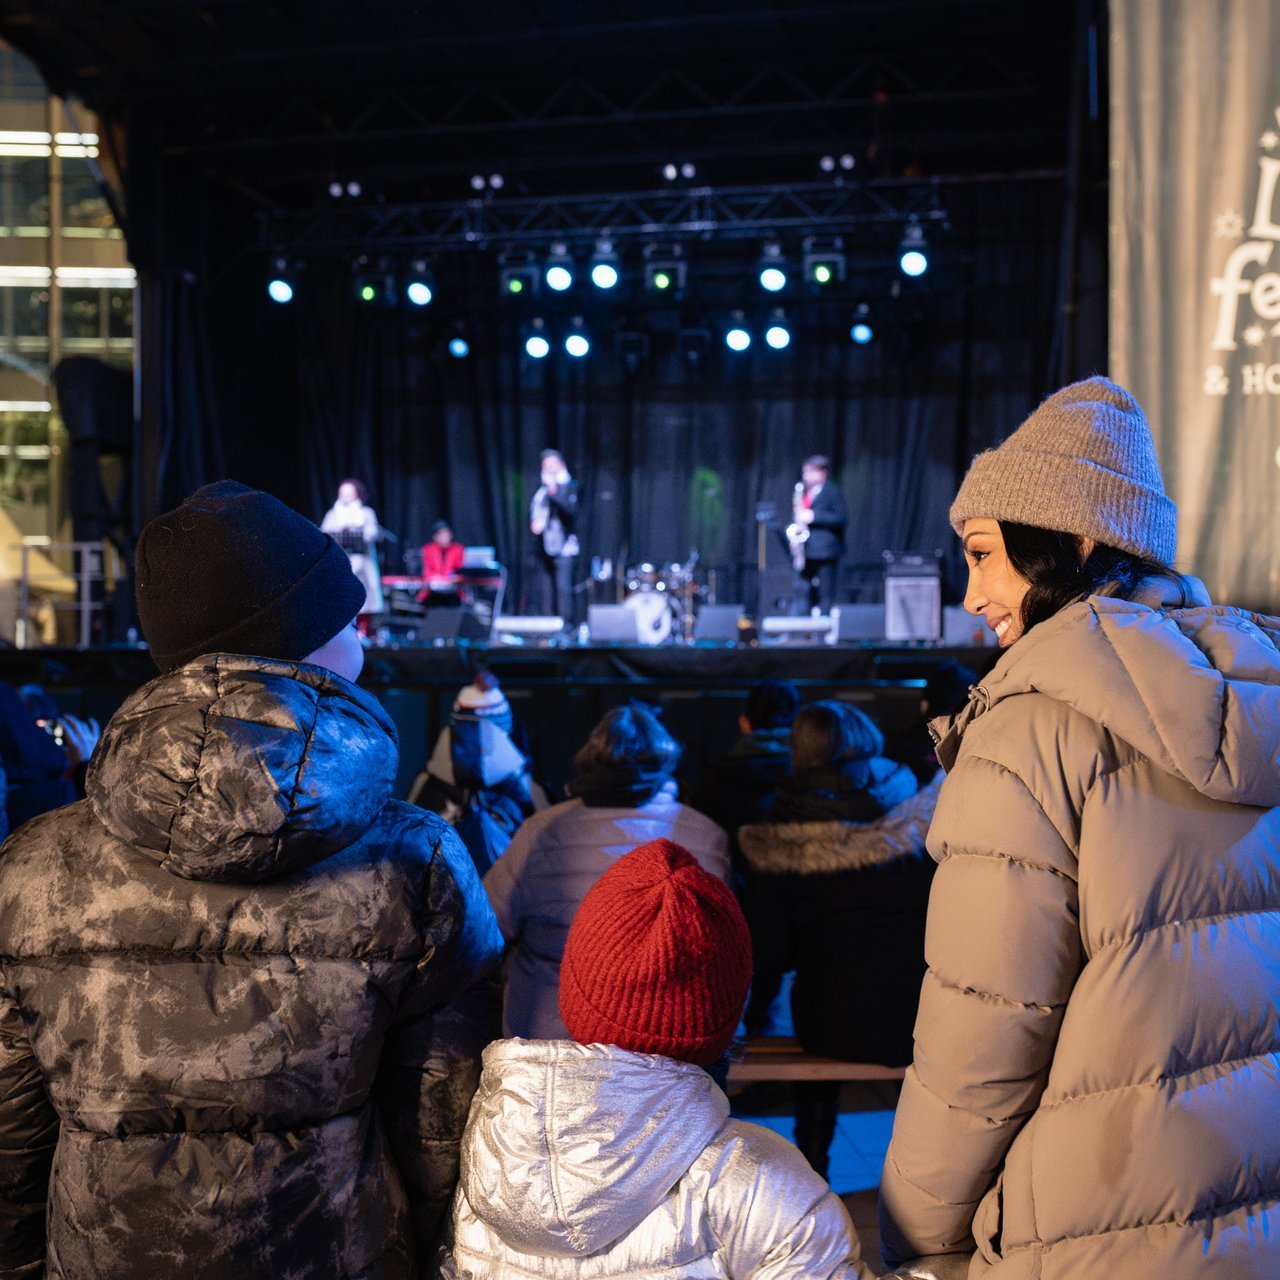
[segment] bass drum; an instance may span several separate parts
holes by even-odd
[[[635,613],[638,643],[642,645],[659,645],[668,640],[672,632],[673,613],[671,603],[665,593],[653,590],[639,590],[628,595],[623,606]]]

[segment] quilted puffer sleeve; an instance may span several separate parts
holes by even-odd
[[[497,971],[504,943],[469,855],[455,832],[439,823],[439,844],[431,861],[424,906],[423,951],[416,977],[401,1003],[385,1047],[377,1081],[378,1099],[390,1143],[409,1195],[418,1257],[424,1275],[431,1274],[430,1264],[458,1177],[460,1143],[471,1101],[479,1080],[480,1056],[485,1046],[500,1033],[500,990]]]
[[[861,1262],[859,1243],[846,1209],[794,1146],[772,1131],[750,1123],[730,1122],[734,1130],[710,1174],[707,1213],[724,1251],[728,1274],[740,1280],[874,1280],[874,1273]]]
[[[0,972],[0,1278],[6,1280],[43,1275],[45,1251],[45,1207],[53,1154],[59,1131],[58,1118],[45,1093],[40,1073],[17,1005]]]
[[[1077,866],[1069,841],[1016,772],[977,753],[962,753],[941,794],[928,845],[940,864],[931,891],[926,938],[926,973],[915,1033],[915,1057],[904,1084],[881,1183],[880,1220],[883,1254],[890,1265],[922,1255],[973,1252],[971,1225],[978,1202],[995,1181],[1012,1140],[1037,1105],[1046,1082],[1064,1011],[1081,966]]]

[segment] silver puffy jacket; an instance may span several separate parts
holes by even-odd
[[[838,1199],[793,1146],[767,1129],[730,1118],[727,1098],[706,1073],[696,1066],[604,1045],[512,1039],[492,1043],[484,1052],[482,1077],[463,1140],[462,1175],[453,1207],[454,1254],[441,1271],[446,1280],[494,1280],[661,1276],[666,1280],[869,1280],[848,1215]]]

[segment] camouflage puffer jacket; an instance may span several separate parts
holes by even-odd
[[[0,856],[0,1277],[221,1280],[398,1280],[432,1273],[429,1258],[456,1181],[459,1143],[495,1011],[490,980],[503,943],[467,853],[437,817],[388,799],[398,754],[393,724],[372,696],[321,668],[223,654],[200,658],[131,695],[107,727],[89,772],[89,800],[37,818],[11,839]]]

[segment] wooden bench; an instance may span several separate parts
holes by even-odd
[[[858,1062],[850,1062],[807,1053],[792,1037],[755,1037],[746,1042],[745,1051],[739,1060],[730,1062],[728,1084],[736,1085],[767,1081],[828,1081],[903,1080],[906,1068]]]

